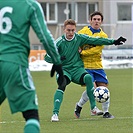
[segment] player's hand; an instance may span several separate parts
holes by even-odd
[[[116,40],[114,40],[114,45],[123,45],[127,39],[122,37],[123,36],[120,37]]]
[[[62,65],[61,64],[59,65],[53,65],[51,71],[50,76],[53,77],[56,71],[59,75],[58,80],[58,84],[59,86],[63,86],[64,82],[64,78],[63,74]]]

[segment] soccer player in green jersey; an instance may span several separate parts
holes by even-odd
[[[71,83],[69,82],[73,82],[80,85],[86,85],[86,88],[87,94],[89,98],[91,109],[91,115],[101,115],[104,113],[96,107],[96,104],[93,93],[94,89],[92,78],[90,74],[84,69],[84,66],[79,54],[78,49],[85,44],[98,45],[104,44],[105,45],[111,45],[115,44],[116,45],[120,45],[127,40],[125,38],[121,37],[118,39],[117,40],[104,38],[96,38],[90,37],[87,35],[81,34],[77,34],[76,31],[76,24],[74,20],[70,19],[69,19],[64,22],[64,35],[63,35],[56,40],[56,46],[58,50],[61,57],[62,62],[62,66],[64,75],[64,82],[65,82],[62,86],[58,86],[58,88],[55,93],[54,98],[54,103],[53,114],[51,118],[51,121],[55,122],[59,121],[58,114],[59,116],[59,110],[63,99],[63,95],[65,91],[67,85]],[[51,59],[49,54],[46,54],[45,59],[46,62],[52,63]],[[57,74],[57,83],[58,81],[58,72]],[[51,72],[51,73],[53,77],[53,72]]]
[[[63,84],[63,73],[61,65],[60,55],[59,55],[55,46],[53,38],[50,32],[47,27],[42,9],[40,5],[37,1],[33,0],[0,0],[0,106],[7,97],[10,107],[12,113],[21,112],[26,122],[24,129],[24,133],[40,133],[40,127],[38,111],[38,105],[36,92],[35,88],[30,72],[28,68],[28,58],[30,50],[29,36],[30,25],[32,27],[40,40],[43,44],[45,49],[52,59],[53,63],[52,72],[58,71],[59,75],[59,85]]]

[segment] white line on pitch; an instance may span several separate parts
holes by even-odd
[[[86,118],[76,119],[62,120],[60,121],[69,121],[70,120],[71,121],[76,120],[80,121],[89,120],[99,120],[97,119],[101,120],[99,119],[103,117],[96,117],[98,118],[94,117],[96,118],[92,117],[94,118]],[[4,124],[15,123],[21,122],[24,123],[26,121],[7,121],[9,122],[5,121],[0,121],[0,124]],[[133,119],[133,117],[115,117],[114,120],[117,119],[121,119],[119,120],[124,119]],[[49,120],[45,120],[43,121],[48,121]],[[40,120],[41,121],[42,123],[42,120]],[[105,119],[104,117],[103,119]]]

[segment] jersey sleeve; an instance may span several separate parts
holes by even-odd
[[[32,27],[39,39],[42,43],[46,51],[51,58],[54,64],[59,64],[61,63],[59,53],[58,55],[58,51],[55,45],[54,40],[52,35],[47,27],[47,25],[45,21],[44,15],[41,5],[37,2],[35,2],[31,7],[30,11],[31,13],[31,18],[30,22]]]
[[[88,46],[84,45],[82,48],[82,52],[80,54],[84,56],[87,56],[101,53],[104,47],[103,45],[105,44],[101,45],[103,46]],[[101,32],[101,37],[106,38],[108,37],[107,34],[102,31],[101,30],[102,34]],[[86,30],[87,34],[88,33],[90,32]],[[85,32],[86,31],[81,31],[81,33]],[[84,27],[83,29],[85,29]]]
[[[107,38],[97,37],[98,38],[94,37],[91,37],[87,35],[83,34],[79,34],[81,41],[81,45],[79,46],[83,46],[84,44],[93,45],[101,46],[102,45],[113,45],[114,41],[114,39]]]

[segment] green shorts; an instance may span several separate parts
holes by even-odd
[[[33,109],[38,109],[38,105],[36,92],[35,89],[32,78],[30,74],[30,73],[29,69],[24,67],[20,65],[9,62],[6,62],[0,61],[0,105],[7,97],[10,107],[12,113],[21,112],[22,112]]]
[[[80,67],[76,68],[77,67],[70,69],[66,70],[64,69],[63,71],[65,76],[66,75],[69,79],[69,80],[77,84],[83,85],[82,84],[84,83],[81,83],[81,77],[82,75],[87,73],[88,74],[86,70],[82,67],[78,68]]]

